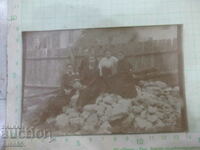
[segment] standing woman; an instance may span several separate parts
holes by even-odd
[[[113,76],[117,73],[117,67],[118,59],[114,56],[112,56],[112,54],[110,50],[106,50],[104,53],[104,57],[100,60],[99,64],[98,68],[99,66],[99,75],[101,78],[105,88],[105,92],[109,93],[112,92],[113,84],[112,86],[113,82],[113,78],[112,80]]]
[[[113,77],[112,84],[112,92],[121,96],[125,98],[132,98],[136,96],[137,94],[135,85],[135,81],[134,76],[132,71],[133,67],[132,66],[129,62],[125,56],[125,53],[122,51],[121,50],[118,54],[119,62],[118,60],[117,69],[117,74]]]
[[[82,84],[86,86],[90,85],[90,83],[91,85],[93,81],[97,78],[98,74],[97,61],[95,57],[93,56],[88,56],[88,58],[83,59],[79,68],[80,79]]]
[[[83,55],[81,60],[80,63],[80,67],[79,65],[78,70],[80,77],[81,82],[85,82],[83,81],[85,77],[85,73],[88,69],[89,61],[89,50],[88,49],[84,49],[83,51]]]
[[[78,104],[79,108],[81,108],[85,105],[90,104],[92,104],[96,102],[96,98],[103,92],[104,92],[104,89],[106,89],[104,85],[105,85],[102,81],[102,80],[99,76],[99,71],[97,66],[98,66],[96,58],[94,56],[90,56],[87,63],[82,64],[80,68],[79,69],[80,74],[81,82],[84,86],[85,88],[80,91],[80,95],[78,100]]]
[[[106,50],[104,53],[104,57],[100,60],[99,64],[98,68],[99,66],[99,75],[104,78],[108,78],[114,75],[115,73],[116,75],[117,64],[118,60],[114,55],[113,57],[110,50]]]

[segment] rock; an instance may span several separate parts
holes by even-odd
[[[97,115],[99,116],[103,116],[105,112],[106,108],[104,105],[98,105],[97,110]]]
[[[121,125],[123,128],[127,128],[131,126],[132,126],[133,122],[134,122],[135,116],[133,113],[130,113],[127,118],[123,120]]]
[[[87,126],[96,126],[98,122],[98,119],[97,114],[94,113],[92,114],[86,119],[85,124]]]
[[[170,95],[167,95],[167,97],[169,104],[174,105],[172,106],[176,105],[176,104],[178,101],[179,100],[175,97]]]
[[[136,116],[132,113],[130,113],[128,117],[128,118],[130,121],[134,121],[135,117]]]
[[[104,107],[106,107],[104,115],[105,116],[109,118],[113,115],[112,114],[113,109],[111,105],[107,105]]]
[[[147,111],[142,111],[140,117],[144,119],[146,119],[147,115]]]
[[[104,103],[107,104],[111,105],[117,102],[116,97],[112,95],[108,95],[104,97],[103,100]]]
[[[114,115],[109,118],[109,122],[110,121],[118,120],[126,116],[126,114],[117,114],[119,115]]]
[[[125,116],[129,113],[129,109],[131,105],[131,101],[128,101],[128,102],[124,100],[122,102],[122,99],[119,103],[114,105],[112,111],[111,118],[112,122],[114,120],[119,119]]]
[[[96,127],[98,123],[99,120],[98,119],[97,114],[94,113],[90,115],[86,120],[82,129],[84,132],[92,133],[96,133],[97,131],[96,132]]]
[[[92,134],[90,133],[95,133],[96,131],[95,127],[92,125],[86,125],[81,129],[85,132],[88,133]]]
[[[146,120],[139,117],[138,116],[135,120],[136,127],[140,128],[141,129],[149,129],[153,127],[152,123]]]
[[[70,122],[68,116],[65,114],[60,114],[62,115],[58,115],[56,118],[56,126],[60,127],[58,128],[63,128],[69,126],[70,124]]]
[[[164,118],[164,114],[158,111],[154,114],[157,116],[159,117],[157,118],[163,119]]]
[[[123,106],[121,107],[126,107],[126,108],[131,106],[131,100],[126,99],[128,100],[124,99],[120,99],[119,101],[118,99],[118,104],[121,104]]]
[[[71,118],[70,120],[70,124],[73,128],[74,127],[78,129],[83,126],[84,122],[83,118]]]
[[[140,105],[141,110],[142,109],[145,109],[144,105]]]
[[[150,93],[147,93],[145,90],[145,93],[144,91],[140,97],[137,97],[138,101],[148,105],[149,103],[149,105],[153,105],[157,103],[157,98],[158,100],[157,96],[154,95]]]
[[[158,105],[158,101],[157,101],[155,97],[155,99],[149,98],[146,103],[148,104],[146,105]]]
[[[103,100],[103,94],[99,96],[98,96],[96,100],[96,104],[100,105],[101,102],[102,104]]]
[[[104,131],[108,131],[111,132],[109,131],[111,128],[111,126],[109,122],[108,121],[104,122],[100,127],[100,130]]]
[[[152,84],[161,88],[165,88],[169,86],[165,83],[161,81],[156,81]]]
[[[104,115],[100,117],[100,121],[103,122],[105,122],[109,120],[111,118],[108,116]]]
[[[163,90],[163,94],[168,95],[172,92],[172,88],[169,87]]]
[[[165,82],[159,81],[144,81],[143,84],[144,87],[155,86],[155,87],[164,88],[168,87],[168,86]]]
[[[159,119],[158,119],[155,125],[156,128],[161,128],[165,127],[165,124],[162,122],[164,121],[162,121]]]
[[[173,109],[172,106],[171,106],[168,104],[164,104],[163,107],[162,112],[166,114],[173,113]]]
[[[169,123],[175,123],[177,119],[176,114],[172,113],[174,114],[170,114],[168,119],[165,120]]]
[[[76,110],[74,108],[70,108],[66,106],[64,108],[63,106],[63,111],[66,112],[64,113],[68,115],[72,113],[76,113]]]
[[[164,104],[164,103],[168,103],[168,99],[167,96],[163,95],[161,95],[157,98],[161,101],[158,103],[156,105],[162,104],[160,102],[161,102]]]
[[[159,116],[153,115],[149,115],[148,113],[147,118],[147,120],[151,122],[152,123],[156,122],[159,118],[157,117]]]
[[[138,98],[139,97],[135,97],[131,99],[130,100],[132,105],[135,104],[137,104]]]
[[[119,95],[115,95],[116,97],[116,102],[117,104],[119,100],[124,99]]]
[[[77,118],[81,115],[77,112],[71,112],[73,113],[69,113],[68,116],[70,118]]]
[[[144,91],[150,94],[157,95],[158,95],[162,93],[161,90],[161,88],[159,87],[149,86],[151,87],[147,87],[144,89],[142,90],[146,90]]]
[[[84,119],[87,119],[91,113],[87,111],[85,111],[81,113],[81,117]]]
[[[94,113],[98,111],[97,110],[98,105],[96,104],[90,104],[85,106],[84,106],[83,110],[86,111]]]
[[[141,113],[143,111],[142,107],[138,106],[133,106],[132,109],[133,112],[137,114]]]
[[[179,96],[180,88],[176,86],[176,87],[173,88],[172,91],[175,96],[179,95],[177,96]]]
[[[149,82],[145,81],[141,84],[143,84],[143,88],[144,87],[152,86],[152,82]]]
[[[155,107],[149,106],[148,108],[148,112],[151,114],[156,113],[157,112],[157,108]]]

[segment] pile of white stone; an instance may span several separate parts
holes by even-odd
[[[164,129],[172,128],[177,126],[180,121],[183,104],[183,100],[180,98],[179,89],[178,87],[170,88],[166,83],[159,81],[150,81],[152,82],[141,81],[140,83],[141,87],[137,87],[138,96],[134,98],[130,99],[125,99],[118,95],[104,93],[98,97],[95,104],[91,104],[84,106],[83,111],[79,112],[74,108],[67,106],[63,107],[63,113],[58,116],[54,119],[55,126],[61,131],[73,134],[98,134],[121,133],[134,133],[142,131],[150,132],[159,130],[165,131]],[[48,119],[49,123],[52,123],[51,119]]]

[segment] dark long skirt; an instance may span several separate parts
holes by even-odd
[[[105,93],[107,91],[108,85],[106,85],[106,82],[102,79],[104,78],[99,77],[97,78],[95,78],[97,79],[92,82],[94,83],[92,83],[86,88],[80,91],[80,95],[77,103],[78,107],[82,108],[84,106],[88,104],[94,104],[96,102],[96,98],[102,93]]]
[[[112,93],[122,96],[124,98],[132,98],[136,96],[137,94],[136,88],[135,85],[135,80],[128,74],[118,74],[114,76],[111,79],[109,84],[111,88],[111,93]]]

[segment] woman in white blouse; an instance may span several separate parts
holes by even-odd
[[[100,60],[99,64],[98,68],[99,66],[99,75],[102,77],[110,77],[115,74],[116,74],[117,69],[117,65],[118,59],[116,57],[112,56],[111,51],[107,50],[104,52],[105,56]]]

